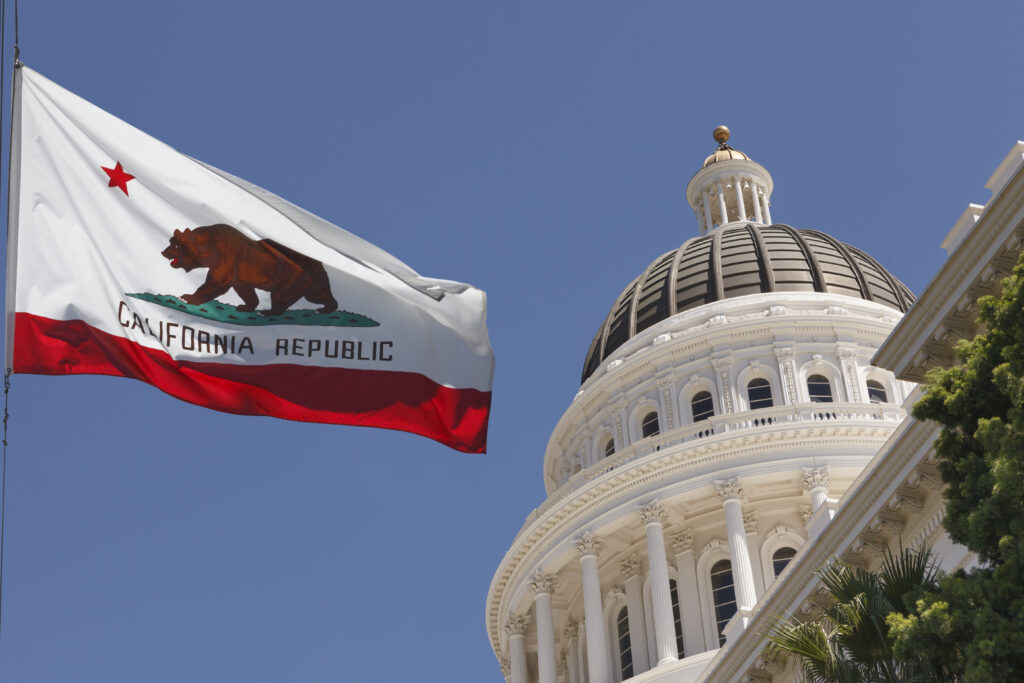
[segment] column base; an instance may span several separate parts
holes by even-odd
[[[677,663],[680,660],[676,657],[666,657],[658,662],[655,666],[659,667],[664,665]]]

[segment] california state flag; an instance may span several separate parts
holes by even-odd
[[[485,451],[493,359],[485,324],[485,293],[468,285],[422,277],[388,253],[262,189],[184,155],[87,102],[24,66],[16,72],[7,290],[7,367],[18,373],[115,375],[141,380],[185,401],[222,411],[306,421],[383,427],[418,433],[468,453]]]

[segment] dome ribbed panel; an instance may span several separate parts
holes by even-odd
[[[683,248],[683,252],[680,257],[676,280],[674,284],[674,294],[676,302],[676,311],[681,312],[709,302],[713,300],[714,292],[713,286],[709,289],[709,277],[712,236],[704,236],[688,242]]]
[[[870,256],[823,233],[811,230],[799,230],[783,225],[768,226],[748,224],[721,228],[711,234],[689,240],[677,249],[662,255],[622,292],[591,344],[583,368],[582,381],[586,380],[608,356],[638,333],[678,313],[721,299],[768,292],[818,292],[844,295],[877,302],[904,313],[915,299],[913,294]]]
[[[635,331],[638,333],[658,322],[667,318],[670,314],[670,289],[668,280],[676,252],[672,251],[659,258],[648,270],[637,293],[635,321]]]

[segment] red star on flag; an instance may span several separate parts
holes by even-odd
[[[109,176],[109,180],[108,187],[119,187],[128,197],[127,183],[136,177],[125,172],[119,160],[113,169],[101,166],[102,170]]]

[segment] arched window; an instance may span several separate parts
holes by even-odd
[[[748,401],[750,409],[773,408],[773,402],[771,388],[769,381],[763,378],[757,378],[750,381],[747,386]]]
[[[720,645],[725,645],[724,627],[737,611],[733,577],[730,560],[721,560],[713,565],[710,574],[717,631]]]
[[[656,412],[652,411],[645,415],[641,424],[642,437],[645,438],[659,434],[660,430],[658,416]]]
[[[808,376],[807,383],[808,391],[811,402],[833,402],[831,386],[829,380],[825,377],[818,374]]]
[[[608,457],[615,453],[615,449],[614,438],[609,438],[605,444],[604,449],[604,457]]]
[[[788,564],[791,559],[795,556],[797,551],[793,548],[789,547],[783,547],[775,551],[772,556],[773,571],[776,578]]]
[[[680,605],[679,596],[675,579],[670,579],[670,591],[677,647],[678,655],[680,659],[685,658],[684,644],[682,630]]]
[[[623,607],[618,614],[616,622],[619,653],[620,675],[620,679],[625,680],[633,676],[633,660],[631,650],[631,645],[628,621],[628,612],[626,607]]]
[[[701,391],[694,395],[691,401],[692,418],[694,423],[714,416],[714,406],[713,399],[710,393],[706,391]]]
[[[875,380],[868,380],[867,383],[868,395],[870,403],[888,403],[887,393],[883,385],[879,382]]]

